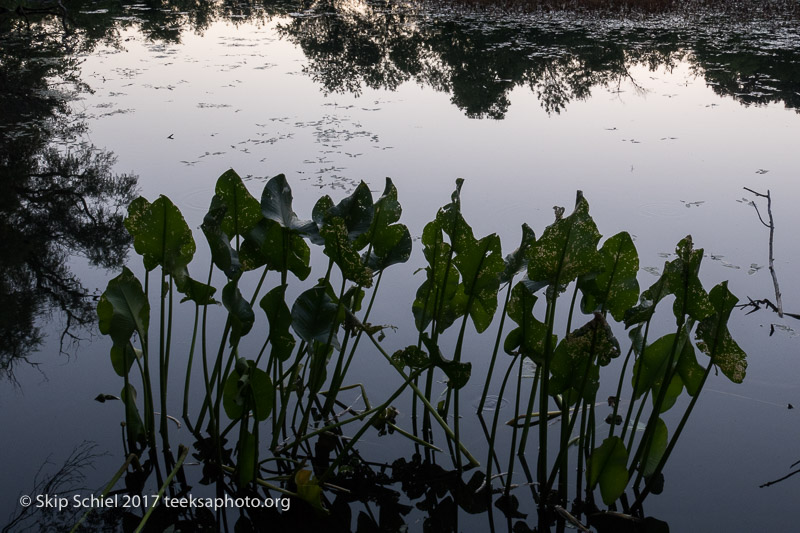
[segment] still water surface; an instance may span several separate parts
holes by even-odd
[[[352,1],[201,13],[159,15],[144,4],[112,9],[87,4],[80,18],[114,30],[77,56],[79,77],[88,87],[69,100],[72,117],[87,127],[72,142],[109,150],[117,156],[114,172],[137,174],[140,193],[151,200],[164,193],[179,206],[191,228],[199,228],[220,173],[234,167],[258,198],[267,178],[285,172],[295,193],[295,210],[306,219],[320,194],[341,198],[363,180],[378,194],[387,175],[396,183],[416,248],[423,226],[449,198],[455,178],[464,177],[463,210],[477,235],[498,232],[506,253],[516,246],[523,221],[539,231],[553,220],[553,205],[571,206],[577,189],[584,192],[601,233],[632,232],[641,258],[640,285],[648,287],[676,244],[687,233],[707,252],[702,273],[707,288],[726,278],[738,297],[774,298],[766,265],[768,230],[760,224],[745,187],[772,194],[776,225],[775,258],[786,310],[800,312],[800,284],[796,275],[800,247],[792,229],[800,226],[800,212],[794,208],[800,164],[800,81],[796,72],[800,43],[793,24],[714,19],[713,15],[636,17],[637,21],[557,14],[514,15],[460,8]],[[749,356],[748,376],[741,386],[713,376],[667,468],[665,493],[648,499],[646,512],[668,522],[673,531],[791,531],[798,479],[760,490],[757,485],[785,474],[799,457],[800,420],[788,404],[800,404],[797,321],[762,311],[753,315],[735,314],[732,332]],[[120,386],[107,361],[107,338],[81,343],[70,360],[58,355],[59,315],[38,320],[48,337],[32,358],[40,367],[16,366],[17,389],[6,382],[0,393],[4,431],[0,439],[6,462],[0,517],[16,511],[16,496],[28,490],[43,460],[58,462],[83,440],[93,440],[110,456],[98,458],[85,486],[99,488],[119,463],[118,411],[91,399]],[[386,342],[397,347],[408,345],[413,289],[391,285],[375,321],[399,326]],[[102,289],[113,274],[74,256],[67,263],[89,290]],[[382,383],[379,364],[356,367],[353,379]],[[491,350],[491,329],[475,346],[473,374],[481,376],[481,350]],[[423,260],[418,248],[393,279],[408,279]],[[363,454],[386,444],[376,438],[364,442]]]

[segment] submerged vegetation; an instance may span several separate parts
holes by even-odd
[[[538,531],[566,526],[618,532],[621,523],[640,531],[664,531],[667,525],[643,514],[644,499],[664,488],[664,468],[713,368],[737,383],[745,378],[746,358],[725,327],[736,300],[723,281],[707,293],[697,277],[703,254],[687,235],[655,284],[640,293],[636,247],[625,231],[603,241],[580,192],[571,215],[557,208],[555,221],[538,235],[524,224],[519,248],[504,257],[497,234],[477,238],[461,213],[461,179],[450,200],[424,228],[421,240],[427,265],[412,308],[417,331],[411,344],[390,347],[373,315],[374,304],[391,266],[409,260],[413,238],[400,220],[401,207],[391,179],[376,201],[365,183],[337,203],[325,195],[316,202],[309,221],[294,212],[290,186],[283,174],[268,180],[259,203],[232,169],[221,176],[201,227],[212,256],[205,280],[196,280],[189,271],[197,244],[177,207],[167,198],[133,200],[125,224],[147,271],[140,280],[129,268],[110,281],[97,306],[100,330],[112,339],[111,364],[122,380],[126,461],[106,491],[125,473],[127,492],[140,495],[152,474],[162,494],[186,495],[191,477],[185,474],[188,446],[170,441],[170,375],[178,371],[184,384],[181,418],[193,436],[193,455],[202,465],[200,484],[211,484],[217,497],[280,495],[295,503],[293,510],[246,509],[236,519],[236,532],[324,524],[331,530],[401,530],[412,504],[424,515],[424,530],[458,530],[459,509],[474,514],[499,510],[513,531],[528,531],[526,490],[538,510]],[[485,462],[465,444],[465,408],[460,392],[470,379],[486,379],[477,411],[488,443]],[[398,376],[396,389],[376,391],[348,379],[348,371],[366,357]],[[364,458],[357,445],[366,433],[407,440],[411,459]],[[488,376],[474,376],[465,346],[498,320]],[[155,519],[164,527],[188,520],[229,528],[227,515],[185,516],[156,505],[136,521],[136,532]],[[194,309],[191,339],[173,339],[173,323],[182,306]],[[487,404],[495,390],[497,398],[513,397],[513,418],[505,426]],[[321,247],[328,263],[323,277],[312,278],[311,245]],[[411,420],[401,421],[396,406],[404,394],[412,398]],[[247,335],[260,337],[258,353],[240,347]],[[614,394],[600,402],[596,396],[607,379]],[[521,467],[529,483],[518,486],[512,478]],[[351,517],[350,502],[364,504],[357,518]],[[213,320],[220,298],[225,323]],[[246,277],[258,282],[243,295]],[[213,282],[225,276],[220,292]],[[666,418],[673,407],[683,412]],[[532,367],[533,379],[522,379]],[[491,379],[496,368],[503,379]]]

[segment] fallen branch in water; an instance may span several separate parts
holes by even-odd
[[[780,478],[763,484],[758,487],[763,488],[778,483],[787,479],[800,472],[800,469],[793,471],[786,475]],[[793,468],[799,464],[800,464],[800,460],[798,460],[789,467]]]
[[[783,311],[781,294],[774,266],[773,246],[775,226],[771,208],[771,198],[769,189],[766,194],[760,193],[744,186],[744,189],[756,195],[767,199],[767,211],[769,219],[769,223],[765,222],[759,211],[755,201],[749,202],[755,209],[761,223],[770,229],[769,244],[769,268],[773,281],[776,302],[774,306],[775,310],[781,318],[784,314]]]
[[[783,481],[793,476],[798,473],[800,473],[800,469],[796,470],[795,470],[784,476],[775,480],[765,483],[759,486],[759,488],[764,488]]]
[[[748,302],[746,303],[736,305],[735,307],[744,309],[745,308],[751,308],[747,314],[753,313],[759,310],[763,307],[780,314],[781,312],[775,304],[767,298],[754,300],[748,296]],[[800,320],[800,314],[786,312],[782,312],[782,316],[788,316]]]

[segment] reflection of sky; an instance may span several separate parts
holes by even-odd
[[[800,159],[793,147],[800,135],[800,115],[776,105],[747,108],[729,98],[719,98],[682,63],[670,73],[635,67],[630,72],[643,91],[626,82],[617,91],[597,88],[589,100],[572,102],[560,115],[548,116],[528,88],[515,88],[505,121],[470,120],[441,93],[409,83],[392,93],[364,89],[362,95],[325,95],[303,71],[303,53],[273,34],[273,24],[235,29],[219,23],[200,35],[185,34],[182,46],[152,45],[133,32],[124,35],[124,51],[106,50],[85,59],[85,80],[97,91],[75,106],[89,115],[91,141],[118,154],[118,171],[138,173],[143,196],[168,195],[180,206],[192,228],[197,228],[209,203],[216,177],[231,166],[249,179],[250,190],[259,198],[265,178],[283,171],[291,180],[298,214],[307,217],[317,196],[327,193],[338,199],[364,179],[378,195],[388,174],[397,183],[406,221],[415,237],[448,199],[456,177],[465,177],[462,205],[478,236],[496,230],[503,240],[504,254],[517,246],[520,224],[527,221],[538,233],[552,218],[552,205],[571,205],[577,188],[584,191],[601,232],[608,236],[625,229],[635,233],[643,267],[659,268],[680,238],[689,233],[708,254],[703,275],[708,288],[726,278],[740,298],[770,296],[771,282],[764,268],[750,275],[751,264],[765,265],[767,230],[760,225],[752,208],[739,200],[752,197],[741,187],[772,191],[777,224],[776,261],[787,309],[800,311],[798,283],[791,270],[800,251],[790,231],[800,223],[800,214],[792,207]],[[799,403],[796,364],[788,355],[796,351],[797,338],[767,337],[768,323],[777,317],[764,314],[738,320],[737,338],[751,355],[748,381],[740,388],[712,378],[708,393],[669,466],[665,497],[652,499],[648,511],[670,521],[676,531],[687,530],[680,516],[716,515],[705,505],[716,505],[716,498],[743,498],[759,516],[742,529],[739,515],[713,529],[757,530],[761,518],[780,528],[788,485],[758,493],[756,484],[786,472],[798,435],[792,414],[772,404]],[[411,290],[386,283],[384,301],[395,303],[377,320],[410,329]],[[108,367],[104,348],[93,346],[91,358],[81,357],[66,370],[52,367],[49,373],[71,375],[74,368]],[[53,421],[22,410],[32,438],[43,442],[38,459],[47,454],[45,427]],[[737,464],[722,496],[709,495],[703,484],[707,476],[715,476]],[[119,387],[112,374],[104,384],[86,383],[90,397]],[[690,497],[670,484],[670,476],[685,476],[681,491],[697,491]],[[409,275],[421,261],[417,241],[413,264],[396,270]],[[748,445],[733,445],[761,432],[771,434]],[[755,457],[777,457],[768,469],[758,466]],[[27,400],[3,393],[3,406]],[[657,278],[643,270],[640,280],[645,287]],[[354,380],[370,372],[366,365],[354,369]],[[397,333],[388,335],[389,342],[404,343]],[[63,404],[82,413],[84,404]],[[92,433],[84,428],[73,428],[73,435]],[[734,397],[723,393],[732,392],[761,402]],[[28,451],[3,444],[4,450]],[[26,384],[32,396],[40,389]]]
[[[628,228],[639,237],[644,266],[661,266],[657,252],[670,252],[680,238],[689,233],[727,268],[719,276],[743,276],[751,263],[763,263],[764,234],[751,208],[742,202],[743,186],[774,191],[776,216],[783,228],[794,227],[797,222],[786,196],[792,194],[792,178],[800,162],[791,145],[800,132],[800,115],[777,106],[745,107],[729,98],[719,98],[682,63],[670,73],[635,67],[631,71],[638,87],[623,82],[618,91],[596,88],[588,101],[573,101],[561,115],[547,115],[527,87],[515,88],[505,121],[471,120],[449,102],[449,96],[409,82],[393,93],[365,89],[360,97],[338,94],[323,96],[318,85],[301,73],[305,61],[299,50],[275,37],[270,26],[236,29],[219,23],[201,36],[185,34],[183,46],[153,46],[130,32],[124,52],[91,56],[83,67],[97,93],[81,103],[92,116],[128,110],[92,121],[92,140],[119,155],[118,169],[138,172],[144,196],[168,195],[182,206],[193,223],[199,223],[217,175],[231,166],[244,176],[253,176],[252,191],[258,196],[264,178],[283,171],[293,182],[299,212],[308,214],[319,189],[338,198],[363,178],[378,192],[387,174],[397,183],[406,211],[413,235],[421,233],[421,225],[450,195],[455,177],[465,177],[464,206],[479,233],[498,231],[505,242],[515,242],[522,221],[540,229],[552,220],[551,205],[570,205],[577,189],[584,190],[602,231],[609,233]]]

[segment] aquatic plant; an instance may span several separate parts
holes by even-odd
[[[149,459],[134,467],[140,488],[152,470],[163,493],[178,480],[185,490],[184,447],[175,461],[169,440],[168,381],[173,355],[173,326],[178,298],[194,307],[194,321],[185,370],[182,419],[194,436],[195,457],[203,463],[203,483],[216,483],[218,493],[275,492],[303,500],[322,514],[331,508],[326,492],[353,485],[354,471],[382,486],[356,448],[360,438],[370,430],[408,438],[417,453],[411,463],[394,463],[396,481],[412,486],[401,474],[434,467],[446,443],[455,473],[448,505],[434,487],[408,489],[418,497],[425,494],[427,509],[487,510],[491,501],[510,519],[521,517],[512,479],[517,455],[528,477],[542,529],[555,520],[582,525],[582,515],[597,529],[613,528],[620,515],[599,511],[594,492],[611,510],[620,505],[631,521],[642,519],[645,496],[662,491],[665,465],[714,366],[735,383],[743,381],[746,359],[725,326],[736,300],[723,282],[706,294],[697,274],[704,253],[686,236],[654,285],[639,294],[638,256],[631,236],[624,231],[603,241],[580,192],[571,215],[557,208],[555,221],[538,237],[524,224],[520,246],[504,258],[497,234],[477,238],[461,212],[461,179],[450,200],[423,229],[421,240],[427,267],[412,307],[417,331],[417,342],[390,354],[383,344],[383,326],[372,325],[370,318],[386,269],[409,259],[412,247],[410,232],[399,222],[402,211],[395,186],[388,177],[383,194],[376,201],[364,182],[336,204],[327,194],[317,201],[308,221],[296,216],[290,185],[283,174],[268,180],[259,203],[232,169],[219,178],[201,227],[212,255],[205,283],[188,273],[197,245],[178,208],[167,198],[133,200],[125,224],[145,268],[144,284],[127,268],[109,283],[97,306],[100,330],[112,338],[111,363],[123,381],[125,453]],[[500,470],[499,409],[487,429],[488,461],[465,485],[460,474],[481,464],[463,443],[460,391],[471,377],[472,364],[463,357],[470,322],[477,335],[488,330],[498,313],[498,294],[504,294],[494,348],[477,413],[484,409],[501,345],[510,358],[497,396],[505,396],[513,370],[517,375],[507,472],[492,474],[494,465]],[[397,389],[382,392],[379,405],[370,401],[366,385],[348,382],[348,372],[362,343],[401,378]],[[289,280],[307,281],[312,271],[310,243],[320,247],[328,259],[325,275],[288,302]],[[653,341],[650,331],[660,303],[671,299],[675,330]],[[217,305],[214,271],[226,278],[220,294],[226,318],[221,332],[211,333],[210,307]],[[596,399],[602,377],[616,385],[604,426]],[[401,428],[394,404],[405,392],[413,397],[412,428]],[[255,332],[265,336],[257,356],[247,359],[240,350],[241,339]],[[189,405],[195,367],[201,367],[201,405]],[[677,404],[685,409],[671,432],[662,415]],[[529,391],[523,390],[522,373],[525,359],[536,367]],[[624,353],[616,334],[625,327],[630,337],[622,364],[612,362]],[[258,276],[252,295],[242,295],[244,275]],[[341,399],[352,390],[360,391],[363,409]],[[267,328],[256,327],[256,301],[266,316]],[[531,474],[524,457],[535,450],[537,462]],[[440,375],[445,376],[443,395],[434,390]],[[703,366],[698,362],[695,346],[709,358]],[[572,508],[567,511],[569,489],[576,491]],[[559,424],[557,439],[550,431],[551,420]],[[568,313],[559,312],[568,293]],[[456,325],[457,336],[443,334]],[[261,295],[268,279],[275,284]],[[505,332],[506,317],[515,327]]]

